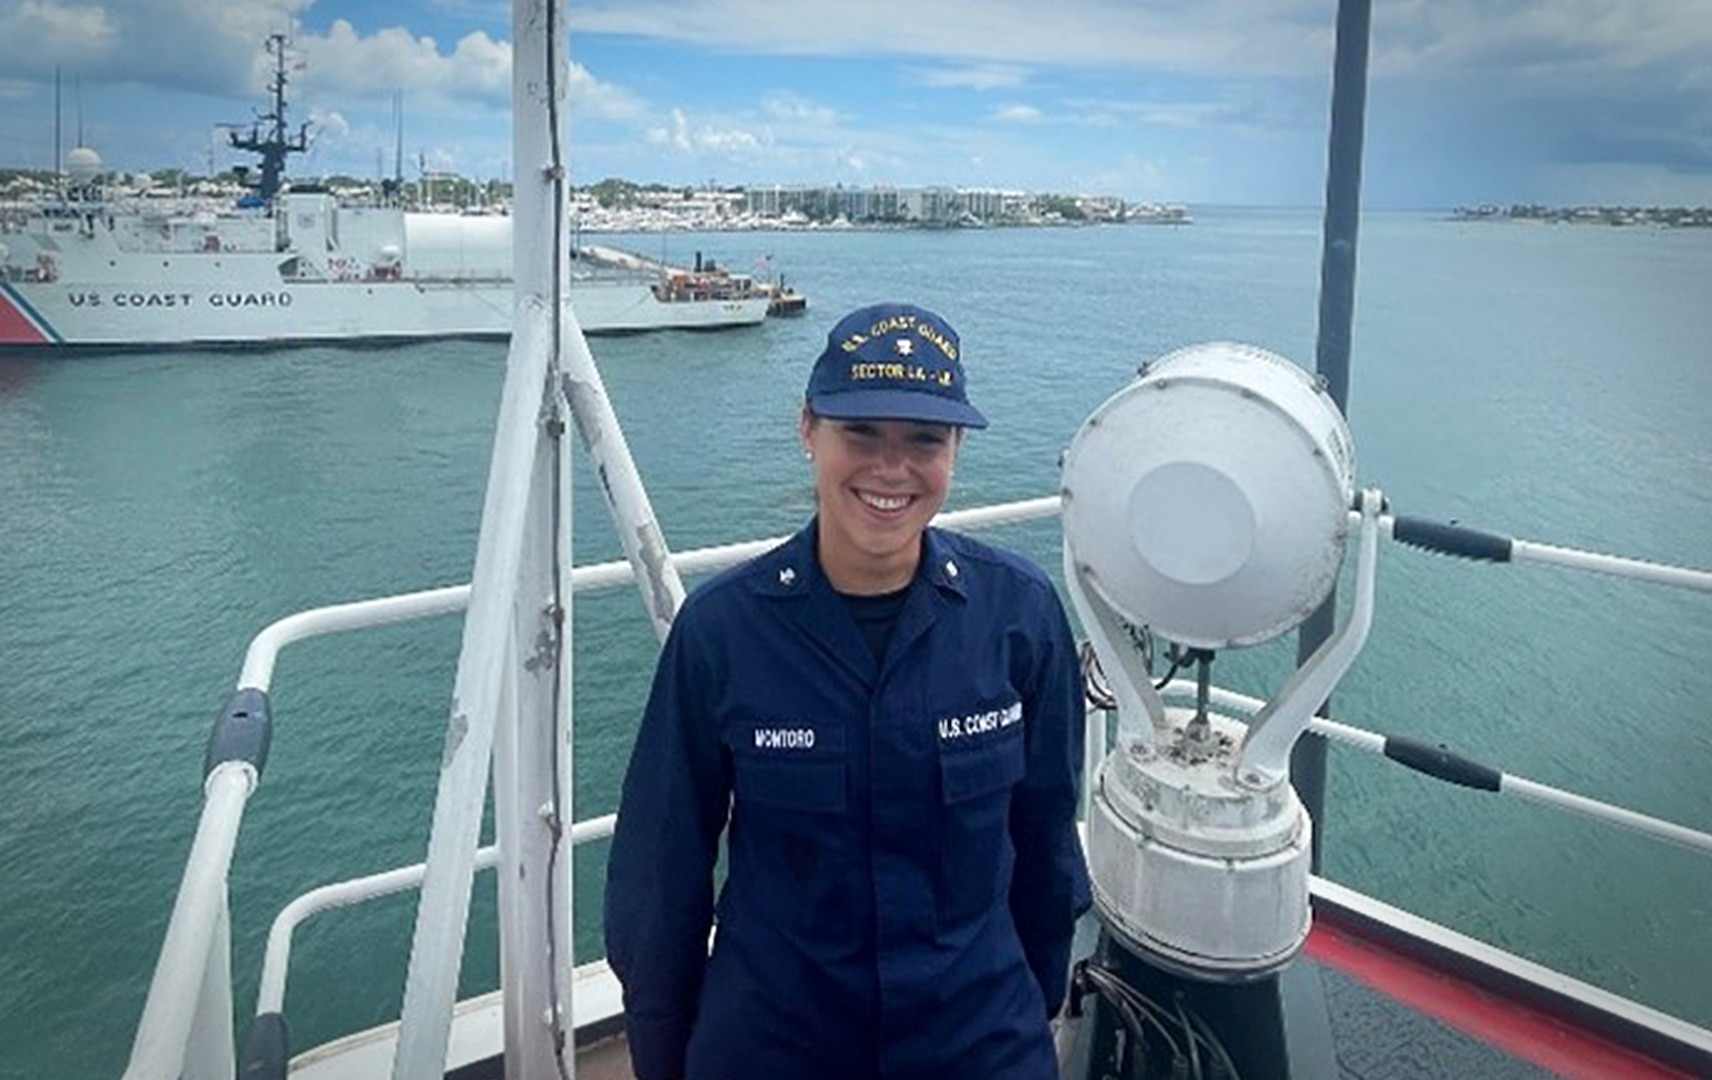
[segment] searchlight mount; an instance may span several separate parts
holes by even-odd
[[[1251,346],[1222,342],[1183,348],[1153,362],[1089,416],[1066,451],[1063,475],[1065,580],[1118,706],[1118,741],[1097,773],[1088,821],[1089,859],[1098,914],[1120,943],[1165,971],[1209,982],[1245,982],[1279,971],[1298,953],[1307,939],[1312,822],[1289,782],[1290,750],[1364,645],[1372,620],[1381,493],[1355,490],[1348,426],[1320,382],[1281,356]],[[1215,651],[1265,642],[1297,627],[1326,598],[1338,578],[1353,519],[1356,524],[1355,596],[1347,621],[1304,662],[1248,724],[1207,710],[1209,671]],[[1195,709],[1167,706],[1152,680],[1138,630],[1193,650],[1199,691]]]

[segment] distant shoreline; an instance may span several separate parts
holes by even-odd
[[[1451,221],[1484,221],[1617,226],[1645,226],[1679,228],[1712,227],[1712,207],[1654,207],[1608,206],[1552,207],[1536,205],[1514,205],[1506,207],[1484,205],[1476,207],[1458,207],[1451,212]]]

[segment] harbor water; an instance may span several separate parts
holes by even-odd
[[[116,1076],[123,1066],[199,810],[202,743],[257,630],[306,607],[463,582],[470,573],[506,350],[494,342],[398,346],[0,359],[0,960],[0,1077]],[[812,303],[808,316],[735,331],[593,339],[594,351],[671,546],[681,549],[790,532],[811,512],[811,485],[793,433],[805,375],[832,319],[863,302],[906,299],[941,311],[962,333],[972,397],[993,422],[963,447],[954,508],[1052,493],[1060,454],[1084,416],[1153,356],[1212,338],[1252,342],[1313,366],[1320,238],[1316,211],[1197,208],[1193,226],[907,232],[828,231],[600,238],[685,265],[699,252],[737,270],[779,269]],[[1383,488],[1397,513],[1449,519],[1522,538],[1712,568],[1712,231],[1458,223],[1434,212],[1369,214],[1362,223],[1350,412],[1360,482]],[[1345,722],[1441,741],[1513,773],[1712,830],[1712,598],[1537,566],[1480,565],[1386,546],[1373,637],[1334,701]],[[1712,860],[1595,824],[1429,781],[1375,759],[1333,747],[1325,845],[1328,877],[1702,1025],[1712,1023]],[[230,889],[240,1024],[251,1010],[268,922],[290,898],[319,885],[422,859],[460,629],[451,617],[292,646],[276,669],[273,752],[241,833]],[[413,893],[318,917],[299,931],[286,1002],[295,1045],[303,1047],[397,1015],[414,914]],[[655,648],[633,591],[576,598],[576,813],[582,818],[612,811]],[[1263,696],[1283,677],[1295,648],[1288,642],[1218,659],[1217,681]],[[497,984],[491,875],[480,877],[463,978],[470,994]],[[619,557],[612,525],[579,465],[574,547],[578,563]],[[602,843],[575,859],[579,959],[597,956]],[[991,534],[1058,571],[1055,526],[1040,522]]]

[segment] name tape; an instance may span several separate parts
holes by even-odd
[[[754,731],[755,748],[759,749],[780,750],[813,749],[816,739],[816,734],[813,728],[767,728]]]
[[[980,735],[1010,727],[1022,719],[1022,705],[1018,702],[1005,707],[959,717],[942,718],[938,722],[938,735],[943,743],[971,736]]]

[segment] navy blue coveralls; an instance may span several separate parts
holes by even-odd
[[[813,522],[793,539],[699,588],[683,606],[664,647],[626,778],[609,865],[605,919],[609,960],[622,982],[633,1068],[640,1080],[959,1080],[1048,1080],[1057,1074],[1047,1021],[1064,997],[1073,924],[1090,900],[1074,818],[1083,742],[1082,684],[1070,627],[1048,578],[1026,561],[957,534],[930,529],[883,662],[876,662],[845,602],[821,574]],[[711,959],[708,954],[714,864],[729,812],[728,865]]]

